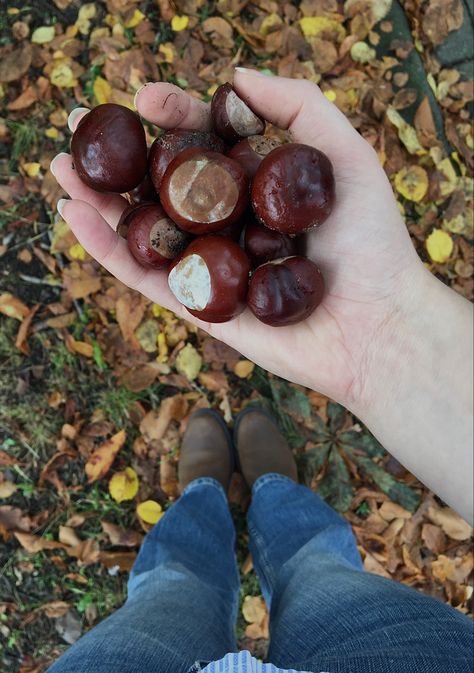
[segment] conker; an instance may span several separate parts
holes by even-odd
[[[241,166],[232,159],[213,151],[192,148],[183,151],[171,162],[163,178],[160,191],[161,203],[170,217],[184,230],[194,234],[212,233],[236,222],[242,215],[248,203],[248,180]]]
[[[240,163],[248,177],[253,178],[262,160],[270,152],[281,144],[279,141],[262,135],[253,135],[242,140],[232,147],[232,149],[228,152],[228,156]]]
[[[193,147],[197,147],[223,153],[225,149],[223,140],[213,133],[195,130],[178,129],[174,129],[165,132],[156,139],[151,146],[148,160],[150,175],[156,190],[160,190],[162,180],[167,168],[173,159],[183,150]]]
[[[128,225],[127,240],[129,249],[135,258],[141,265],[159,269],[164,268],[185,249],[190,240],[190,236],[181,230],[177,226],[166,214],[159,204],[151,204],[139,205],[127,215]]]
[[[232,240],[223,236],[209,235],[197,238],[189,245],[179,259],[174,262],[168,277],[169,286],[175,296],[193,316],[212,323],[230,321],[244,310],[250,266],[249,261],[244,251]]]
[[[229,143],[234,143],[242,138],[263,133],[265,126],[263,119],[256,115],[240,97],[236,93],[230,83],[225,83],[217,88],[213,96],[211,103],[211,115],[216,133]]]
[[[268,262],[256,269],[250,280],[247,300],[249,308],[260,321],[272,326],[286,326],[305,320],[321,302],[324,294],[324,281],[321,272],[313,262],[303,256],[294,256]]]
[[[289,143],[272,150],[262,161],[253,179],[251,190],[251,199],[255,214],[262,223],[271,229],[290,235],[300,234],[323,223],[330,214],[335,199],[335,183],[331,162],[325,154],[314,148],[303,144]]]
[[[81,119],[72,137],[71,144],[71,153],[75,168],[81,180],[93,190],[123,193],[132,190],[144,179],[147,169],[147,150],[144,128],[137,114],[125,107],[117,104],[108,103],[97,106]]]
[[[141,183],[127,194],[130,203],[135,205],[149,202],[158,201],[159,199],[158,195],[151,180],[150,176],[147,173]]]
[[[254,268],[268,261],[286,257],[297,255],[297,248],[295,239],[257,224],[249,223],[246,228],[244,239],[244,247]]]

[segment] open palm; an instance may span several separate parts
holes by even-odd
[[[221,324],[209,324],[193,318],[174,298],[167,286],[167,273],[140,267],[128,250],[126,242],[114,232],[126,202],[121,196],[95,192],[81,183],[73,168],[69,154],[58,155],[51,167],[58,181],[72,198],[62,209],[63,215],[85,249],[117,278],[132,288],[189,320],[265,368],[285,378],[321,391],[351,408],[359,410],[366,401],[366,375],[378,334],[385,332],[396,318],[398,301],[402,292],[408,292],[421,265],[411,243],[387,179],[372,148],[353,128],[341,112],[327,100],[316,85],[305,81],[263,76],[258,73],[237,71],[234,80],[234,87],[256,112],[279,127],[288,130],[292,141],[313,145],[327,154],[333,163],[336,182],[336,204],[332,214],[322,227],[308,234],[307,255],[316,262],[324,274],[327,290],[324,301],[308,319],[293,326],[274,328],[259,322],[248,309],[232,322]],[[137,110],[147,119],[162,128],[210,128],[209,107],[186,94],[174,85],[158,83],[145,86],[136,97]]]

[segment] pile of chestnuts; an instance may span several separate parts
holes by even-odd
[[[335,185],[331,162],[321,151],[303,144],[281,143],[264,135],[265,123],[236,93],[228,82],[217,89],[211,103],[213,132],[179,129],[163,132],[147,150],[144,128],[138,115],[127,108],[114,104],[99,105],[82,118],[72,138],[71,149],[74,166],[81,180],[95,190],[126,194],[129,202],[120,219],[116,232],[125,238],[134,257],[143,266],[167,270],[170,290],[192,315],[209,322],[222,322],[234,319],[247,305],[259,320],[271,326],[291,325],[308,317],[323,299],[324,279],[317,266],[303,255],[301,234],[322,224],[330,213],[334,202]]]

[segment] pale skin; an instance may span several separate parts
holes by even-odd
[[[84,248],[114,276],[160,305],[167,307],[275,374],[328,395],[358,415],[386,448],[407,468],[466,519],[472,522],[473,502],[472,411],[473,369],[472,304],[444,286],[426,269],[416,254],[385,174],[373,149],[354,129],[342,113],[311,82],[264,76],[254,71],[237,69],[233,86],[258,114],[289,133],[291,141],[315,146],[327,154],[333,163],[336,182],[336,206],[326,223],[308,235],[307,254],[323,270],[327,288],[323,302],[309,319],[293,326],[273,328],[260,323],[248,309],[235,320],[222,324],[204,323],[194,318],[176,301],[167,287],[167,273],[141,268],[128,251],[126,243],[114,231],[126,202],[123,196],[97,193],[80,182],[66,153],[53,159],[52,171],[71,199],[61,203],[60,210]],[[169,83],[147,84],[136,96],[136,108],[143,117],[162,128],[210,129],[209,107]],[[85,110],[74,114],[69,123],[74,129]]]

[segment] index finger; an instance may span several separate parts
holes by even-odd
[[[211,130],[210,106],[186,93],[176,85],[163,82],[148,83],[138,90],[135,97],[135,105],[138,112],[146,119],[161,128],[166,129],[180,128],[206,131]]]

